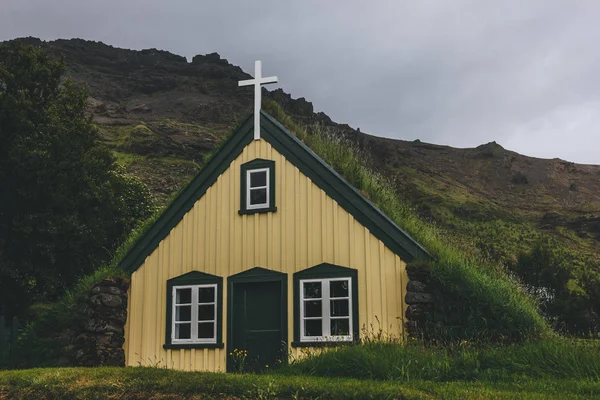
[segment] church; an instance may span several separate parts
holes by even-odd
[[[275,119],[260,109],[261,84],[274,82],[277,78],[262,78],[258,61],[254,79],[240,82],[240,86],[255,85],[255,112],[245,120],[125,256],[120,265],[131,274],[124,347],[127,366],[150,365],[185,370],[210,371],[237,370],[241,351],[247,368],[258,370],[286,361],[289,355],[300,356],[303,349],[359,342],[364,334],[373,328],[399,338],[404,336],[405,297],[407,282],[406,263],[416,259],[430,258],[428,252]]]

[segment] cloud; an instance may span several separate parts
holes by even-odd
[[[274,1],[164,1],[160,0],[84,2],[77,0],[65,0],[51,4],[46,0],[4,0],[0,21],[0,40],[29,35],[48,39],[79,37],[101,41],[115,46],[138,49],[156,47],[187,56],[215,51],[251,73],[254,59],[263,59],[264,74],[279,75],[282,88],[296,97],[305,97],[333,118],[377,135],[469,147],[494,140],[511,149],[525,154],[549,158],[560,157],[573,161],[600,164],[597,105],[600,101],[600,50],[597,45],[600,29],[597,20],[600,4],[592,1],[565,2],[561,1],[390,1],[296,2]]]

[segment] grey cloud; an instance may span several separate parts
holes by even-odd
[[[254,59],[263,59],[264,74],[279,75],[282,87],[296,97],[305,97],[333,118],[377,135],[469,147],[494,140],[508,148],[528,155],[599,164],[600,81],[597,77],[600,66],[600,27],[597,23],[600,4],[596,2],[532,1],[377,1],[168,1],[161,0],[84,2],[79,0],[4,0],[0,14],[0,40],[32,35],[47,39],[78,37],[101,41],[115,46],[139,49],[156,47],[187,56],[215,51],[251,73]]]

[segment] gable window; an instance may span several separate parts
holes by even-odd
[[[222,278],[197,271],[193,271],[187,274],[172,279],[167,282],[167,323],[165,348],[189,348],[222,347]]]
[[[294,302],[295,320],[294,341],[293,346],[312,346],[316,345],[349,342],[358,339],[358,328],[357,271],[349,268],[327,264],[322,264],[294,274]]]
[[[275,162],[270,160],[257,159],[241,165],[241,191],[240,214],[244,214],[276,211],[275,202]]]
[[[248,209],[269,208],[269,169],[266,168],[259,169],[247,170],[247,181],[246,208]]]

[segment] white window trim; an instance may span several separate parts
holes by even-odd
[[[352,279],[349,277],[345,278],[313,279],[306,279],[300,280],[300,342],[328,342],[349,341],[353,341],[353,311],[352,306],[353,302],[352,295]],[[331,317],[330,302],[330,282],[334,281],[344,281],[348,282],[348,297],[340,298],[332,298],[335,299],[347,299],[349,304],[349,313],[348,317]],[[305,300],[322,300],[322,336],[307,336],[304,334],[305,330],[304,303]],[[349,319],[349,335],[331,335],[330,328],[332,319]],[[321,299],[304,299],[304,283],[321,282]],[[320,319],[316,317],[313,319]]]
[[[200,284],[196,285],[181,285],[173,286],[172,290],[171,339],[171,344],[210,344],[217,343],[217,295],[217,284]],[[176,329],[176,307],[181,304],[176,303],[176,291],[182,289],[186,289],[190,287],[192,295],[191,304],[187,303],[181,303],[187,305],[191,305],[191,332],[190,339],[179,339],[175,338]],[[214,320],[198,321],[198,305],[213,305],[214,309]],[[198,338],[198,323],[208,323],[212,321],[214,329],[212,338]],[[213,302],[207,303],[199,303],[198,292],[200,288],[214,288],[214,297]]]
[[[250,169],[246,171],[246,209],[250,210],[261,209],[270,207],[270,168],[260,168],[256,169]],[[266,189],[266,202],[258,204],[251,204],[251,199],[250,195],[251,189]],[[255,173],[257,172],[265,172],[266,178],[266,186],[261,186],[251,187],[251,178],[250,180],[251,173]]]

